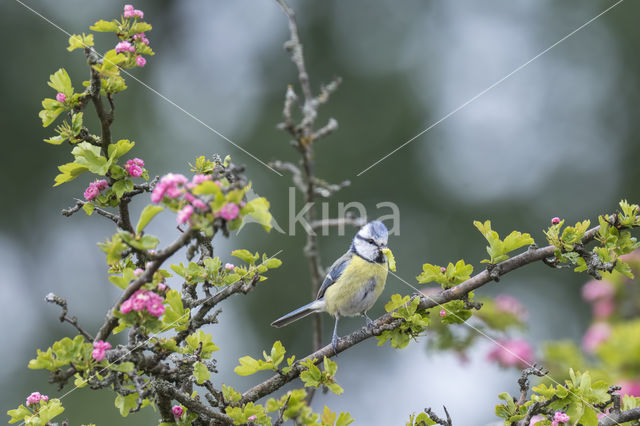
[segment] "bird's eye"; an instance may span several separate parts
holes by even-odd
[[[371,244],[376,245],[375,241],[374,240],[369,238],[370,239],[366,239],[365,241]]]

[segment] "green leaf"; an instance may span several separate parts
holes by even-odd
[[[149,24],[145,22],[138,22],[133,25],[132,24],[131,31],[133,33],[138,33],[147,32],[152,30],[152,26]]]
[[[89,216],[91,216],[95,208],[95,207],[94,203],[90,202],[86,202],[82,207],[85,213]]]
[[[42,102],[42,106],[44,109],[39,112],[39,116],[41,119],[44,127],[49,126],[60,114],[66,110],[65,106],[61,103],[54,99],[49,98],[45,98]]]
[[[263,263],[263,265],[270,269],[278,268],[278,267],[282,265],[282,261],[280,259],[274,258],[268,258],[270,259],[266,259]]]
[[[129,414],[131,409],[137,407],[138,393],[134,393],[124,396],[119,394],[116,396],[115,403],[116,408],[118,408],[122,417],[127,417]]]
[[[94,38],[93,34],[85,35],[84,33],[81,35],[73,35],[69,37],[69,45],[67,48],[68,51],[72,51],[78,48],[83,48],[95,45],[94,44]]]
[[[82,112],[78,112],[72,115],[72,124],[71,126],[75,137],[82,129],[83,121],[83,114]]]
[[[163,210],[162,206],[151,205],[147,205],[143,210],[140,216],[140,218],[136,226],[136,233],[140,233],[155,216],[156,215]]]
[[[112,188],[116,195],[118,199],[122,198],[122,197],[125,193],[133,191],[134,187],[134,186],[133,182],[129,179],[123,179],[125,180],[120,180],[115,182],[112,186]]]
[[[110,144],[108,148],[108,154],[110,159],[113,160],[117,159],[124,155],[131,150],[135,146],[135,142],[123,139],[113,144]]]
[[[250,222],[249,218],[253,219],[252,221],[259,223],[268,233],[271,229],[272,216],[269,211],[270,203],[265,197],[260,197],[248,201],[245,206],[241,210],[241,214],[243,214],[242,225]]]
[[[66,139],[63,137],[59,135],[46,139],[44,139],[44,142],[54,145],[59,145],[63,143]]]
[[[123,362],[119,364],[109,364],[108,367],[111,370],[120,372],[124,372],[126,373],[134,371],[135,365],[131,362]]]
[[[73,148],[72,153],[75,158],[75,163],[85,167],[93,173],[103,176],[105,175],[111,165],[111,161],[101,155],[101,151],[100,147],[92,145],[87,142],[81,142]]]
[[[239,360],[240,365],[235,367],[234,370],[235,373],[241,376],[251,375],[259,371],[264,369],[264,361],[257,360],[249,356],[242,356]]]
[[[50,80],[48,83],[48,85],[58,92],[64,93],[68,97],[72,96],[74,92],[71,80],[67,72],[64,68],[60,68],[60,69],[50,76]]]
[[[213,352],[220,350],[212,341],[212,336],[209,334],[199,329],[198,331],[188,336],[185,340],[187,346],[185,349],[185,353],[193,353],[199,349],[202,344],[202,348],[200,354],[201,358],[210,358]]]
[[[188,329],[190,314],[190,309],[184,309],[180,293],[176,290],[173,289],[168,291],[165,297],[165,302],[167,306],[162,320],[166,327],[170,327],[175,328],[176,331],[183,331]]]
[[[57,167],[61,173],[55,177],[55,182],[54,187],[66,182],[72,181],[76,178],[81,174],[86,172],[89,170],[87,167],[74,162],[75,163],[67,163]]]
[[[235,402],[239,401],[242,397],[242,395],[231,387],[223,384],[222,387],[223,396],[226,402]]]
[[[100,20],[90,27],[91,30],[99,32],[114,32],[118,31],[118,22],[115,20],[109,22],[102,20]]]
[[[256,253],[255,255],[245,249],[241,249],[239,250],[235,250],[231,252],[231,255],[235,257],[239,258],[249,264],[254,265],[257,260],[259,259],[259,255]]]
[[[207,380],[209,380],[211,373],[203,363],[199,361],[198,361],[194,363],[193,368],[193,373],[197,383],[201,385],[202,384]]]
[[[483,223],[478,221],[473,221],[474,225],[482,234],[489,243],[489,245],[486,249],[488,254],[490,255],[490,259],[484,259],[481,263],[489,263],[493,264],[501,262],[509,258],[508,253],[521,247],[535,243],[534,241],[528,233],[521,233],[517,231],[514,231],[506,237],[504,241],[500,240],[498,233],[491,229],[491,222],[488,220]]]

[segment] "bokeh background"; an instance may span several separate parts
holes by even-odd
[[[471,221],[490,218],[500,234],[516,229],[530,233],[541,244],[551,216],[560,216],[571,222],[615,209],[619,199],[640,200],[637,138],[640,128],[639,3],[625,1],[360,177],[356,174],[613,4],[605,1],[404,1],[294,1],[314,90],[338,74],[344,84],[322,110],[320,122],[334,116],[340,123],[340,131],[316,144],[317,175],[334,182],[350,179],[352,185],[331,199],[330,210],[335,216],[338,202],[361,201],[371,217],[390,213],[375,204],[390,200],[401,208],[400,234],[389,240],[398,262],[398,274],[413,284],[423,262],[441,264],[463,258],[479,270],[485,244]],[[43,301],[50,291],[67,298],[72,312],[94,333],[118,291],[107,280],[103,254],[95,244],[113,233],[111,223],[98,216],[63,218],[59,210],[71,205],[88,184],[88,176],[52,190],[57,165],[69,161],[69,150],[41,142],[53,132],[42,128],[37,115],[42,97],[55,95],[46,85],[49,74],[65,66],[78,89],[88,74],[81,53],[65,51],[67,36],[15,0],[0,2],[0,25],[4,61],[0,68],[2,153],[2,207],[0,211],[1,331],[0,405],[4,414],[36,390],[58,397],[65,393],[46,384],[47,373],[25,368],[37,350],[75,331],[57,321],[59,310]],[[181,1],[135,2],[155,29],[147,35],[156,54],[135,76],[261,159],[298,161],[286,135],[277,130],[285,86],[297,83],[295,70],[281,44],[288,38],[287,21],[273,0]],[[346,389],[342,397],[318,394],[314,409],[349,410],[358,424],[385,425],[404,424],[411,412],[447,406],[456,424],[485,424],[497,420],[492,413],[499,392],[516,390],[517,371],[503,371],[485,359],[491,344],[485,341],[473,347],[466,364],[450,353],[429,353],[424,339],[400,351],[369,340],[339,356],[337,381]],[[217,355],[221,374],[212,379],[243,390],[268,377],[268,372],[242,379],[231,372],[241,355],[257,356],[277,338],[297,357],[307,354],[311,345],[309,320],[278,330],[268,325],[276,317],[309,300],[308,269],[302,253],[303,229],[297,228],[295,236],[264,232],[254,225],[231,239],[216,238],[216,253],[228,261],[231,249],[242,248],[280,254],[285,264],[254,292],[225,304],[220,324],[208,330],[222,349]],[[289,177],[279,177],[137,82],[127,79],[129,90],[118,96],[114,137],[136,140],[135,154],[144,159],[151,173],[186,172],[194,156],[220,153],[245,166],[257,193],[270,199],[276,220],[287,227]],[[479,290],[479,295],[512,294],[527,304],[532,317],[526,337],[537,345],[544,340],[567,338],[579,341],[590,318],[578,288],[588,277],[533,264]],[[24,0],[25,4],[70,33],[81,33],[97,20],[119,16],[122,3],[72,0]],[[158,416],[150,409],[124,420],[118,415],[109,392],[76,391],[63,398],[71,424],[153,424]],[[330,235],[319,240],[325,266],[347,249],[351,236]],[[176,236],[174,217],[166,213],[149,228],[166,244]],[[413,290],[392,276],[381,299]],[[110,49],[114,41],[109,35],[96,35],[98,50]],[[361,326],[360,319],[341,321],[341,335]],[[325,340],[329,340],[332,321],[325,317]],[[137,213],[148,201],[138,200],[133,209]],[[374,316],[383,313],[382,300],[373,310]]]

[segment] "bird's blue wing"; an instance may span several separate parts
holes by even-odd
[[[346,267],[349,263],[353,255],[352,251],[349,251],[335,261],[331,266],[319,290],[317,297],[319,299],[323,296],[327,288],[336,282]]]

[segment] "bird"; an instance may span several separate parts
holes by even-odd
[[[315,300],[275,320],[271,325],[280,328],[316,312],[326,312],[335,317],[335,322],[331,344],[335,354],[337,351],[338,334],[337,336],[338,321],[341,317],[356,316],[363,316],[368,327],[373,327],[373,321],[368,317],[367,312],[374,304],[384,289],[389,267],[386,252],[390,252],[387,247],[388,239],[388,230],[381,221],[371,221],[360,228],[353,239],[349,250],[332,264],[328,271]]]

